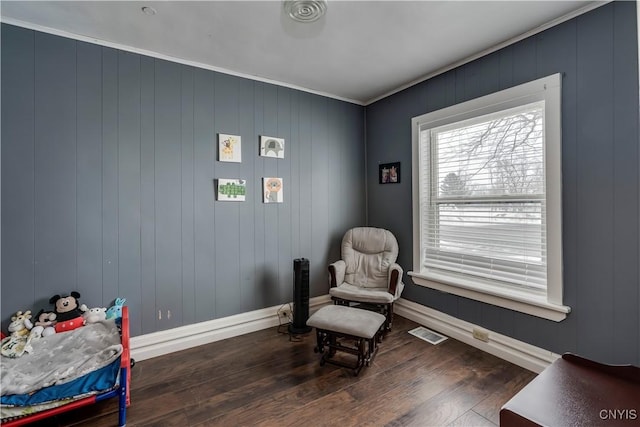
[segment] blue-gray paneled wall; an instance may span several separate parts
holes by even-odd
[[[105,306],[118,296],[125,297],[131,308],[133,336],[281,304],[292,299],[292,259],[305,256],[311,260],[311,296],[327,294],[326,264],[338,257],[341,236],[347,228],[365,223],[364,107],[324,97],[2,24],[2,228],[2,260],[1,307],[4,330],[8,319],[17,310],[48,308],[51,295],[78,290],[82,295],[80,301],[90,306]],[[215,178],[242,178],[249,182],[246,202],[216,202],[214,187]],[[217,133],[236,134],[242,136],[242,163],[217,162]],[[284,178],[284,204],[262,204],[262,178],[270,175]],[[259,134],[286,138],[285,159],[258,157]]]
[[[567,320],[557,323],[410,284],[404,291],[403,297],[446,313],[558,353],[570,351],[607,362],[640,364],[639,201],[640,196],[638,112],[638,52],[635,2],[613,2],[493,53],[381,100],[366,108],[368,211],[370,225],[385,227],[395,232],[400,244],[400,263],[408,270],[412,268],[411,118],[432,111],[557,72],[562,73],[563,186],[564,302],[573,308]],[[402,161],[402,183],[394,186],[376,184],[377,164]]]

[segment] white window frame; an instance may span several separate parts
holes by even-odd
[[[413,118],[412,125],[413,239],[413,271],[408,272],[415,284],[555,321],[564,320],[570,311],[570,307],[563,305],[562,242],[561,113],[561,74],[556,74]],[[547,281],[546,294],[507,286],[496,281],[470,279],[439,272],[423,270],[421,266],[422,240],[421,199],[427,197],[420,185],[422,173],[430,173],[421,171],[422,148],[420,142],[420,128],[433,128],[521,106],[544,100],[545,109],[544,124],[544,138],[547,221]]]

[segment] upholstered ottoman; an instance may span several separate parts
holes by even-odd
[[[354,369],[354,374],[358,375],[363,366],[370,364],[377,351],[386,318],[381,314],[366,310],[339,305],[324,306],[312,315],[307,321],[307,325],[316,328],[317,345],[313,350],[323,354],[319,364],[329,363],[347,368]],[[341,351],[357,356],[356,361],[351,363],[347,360],[343,360],[334,357],[337,351]],[[325,347],[329,348],[326,352]]]

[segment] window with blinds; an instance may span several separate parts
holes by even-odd
[[[427,113],[412,119],[413,219],[414,240],[413,271],[408,272],[415,284],[557,321],[564,319],[571,309],[563,304],[562,237],[561,115],[561,74],[555,74],[487,95]]]
[[[463,276],[474,276],[503,282],[510,285],[527,287],[533,290],[543,290],[546,286],[546,225],[544,143],[544,100],[510,109],[432,128],[420,128],[420,142],[424,155],[422,160],[423,188],[427,190],[423,208],[425,213],[422,217],[423,265],[425,269],[439,270]]]

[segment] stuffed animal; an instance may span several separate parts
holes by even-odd
[[[95,323],[106,319],[107,313],[107,309],[104,307],[99,307],[95,308],[91,308],[82,315],[85,321],[85,324]]]
[[[109,308],[106,313],[106,318],[109,319],[113,319],[111,318],[117,319],[122,317],[122,307],[123,307],[126,300],[125,298],[116,298],[114,305]]]
[[[28,335],[33,326],[31,320],[31,311],[27,310],[26,312],[18,311],[15,316],[10,317],[12,321],[7,330],[12,334],[2,340],[0,348],[0,354],[7,357],[14,358],[22,356],[25,352],[29,352],[32,350],[29,344],[30,338]]]
[[[18,311],[15,316],[10,317],[12,321],[8,327],[8,330],[11,334],[11,336],[18,337],[22,337],[28,335],[30,330],[33,328],[33,324],[30,319],[31,319],[31,311],[27,310],[26,312]]]
[[[80,296],[79,292],[73,291],[70,295],[66,296],[54,295],[49,302],[55,306],[54,311],[56,315],[56,322],[55,329],[58,333],[72,330],[84,325],[84,320],[82,315],[87,309],[86,304],[79,305],[78,300]]]
[[[34,328],[31,331],[30,336],[33,336],[35,338],[45,337],[56,333],[55,327],[57,314],[53,312],[47,312],[43,309],[38,312],[35,318]]]

